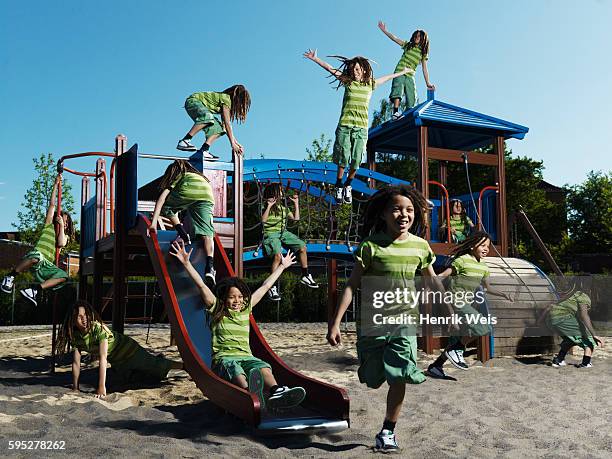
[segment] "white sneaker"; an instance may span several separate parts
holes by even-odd
[[[557,356],[555,356],[552,361],[551,364],[551,366],[557,368],[565,366],[567,366],[567,365],[564,359],[560,361]]]
[[[20,290],[20,292],[25,298],[29,300],[36,306],[37,306],[37,299],[36,301],[37,290],[32,288],[26,288],[28,289],[24,289]]]
[[[203,160],[206,161],[218,161],[219,159],[219,157],[212,154],[208,151],[204,151],[203,154]]]
[[[296,387],[290,388],[286,386],[280,386],[267,398],[267,403],[270,409],[282,409],[291,408],[299,405],[304,400],[306,393],[305,389],[301,387]]]
[[[210,267],[208,271],[205,274],[205,278],[214,286],[216,282],[216,270],[212,267]]]
[[[376,435],[375,440],[375,449],[385,452],[391,452],[398,451],[399,447],[396,440],[395,434],[388,430],[384,429]]]
[[[196,147],[192,144],[190,140],[184,139],[183,139],[178,142],[176,149],[183,151],[197,151],[197,147]]]
[[[463,350],[450,350],[445,352],[446,356],[453,366],[459,369],[464,370],[468,370],[469,368],[465,361],[463,357]]]
[[[593,366],[591,362],[590,362],[586,365],[582,363],[576,365],[576,368],[581,368],[579,369],[588,368],[592,368]]]
[[[268,297],[273,301],[280,301],[281,299],[281,297],[278,291],[277,286],[272,286],[268,292]]]
[[[347,204],[351,204],[352,202],[352,186],[348,185],[344,187],[343,200],[343,202]]]
[[[1,291],[7,293],[11,293],[14,287],[14,283],[15,277],[11,275],[6,275],[3,279],[1,285],[0,284],[0,289]]]
[[[403,113],[402,112],[398,110],[397,112],[393,113],[392,118],[393,121],[400,119],[403,115]]]
[[[336,187],[335,190],[335,195],[336,203],[338,204],[342,204],[344,200],[344,187]]]
[[[300,282],[310,288],[315,289],[319,288],[319,286],[313,278],[311,274],[307,274],[309,275],[302,276],[300,280]]]

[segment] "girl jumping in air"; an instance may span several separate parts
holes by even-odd
[[[387,30],[384,22],[379,21],[378,26],[383,33],[403,49],[403,53],[396,67],[395,72],[401,71],[405,68],[409,68],[413,71],[393,79],[391,91],[389,98],[393,105],[393,120],[397,119],[402,116],[399,110],[402,97],[405,95],[406,99],[406,108],[409,109],[415,106],[418,101],[415,78],[415,72],[417,67],[421,62],[424,79],[428,89],[435,90],[435,85],[431,84],[429,77],[427,66],[427,62],[429,53],[429,40],[427,34],[424,30],[418,30],[414,31],[409,41],[402,40]]]
[[[175,160],[166,170],[159,185],[161,193],[157,200],[149,229],[149,231],[156,231],[160,215],[168,216],[178,234],[187,244],[191,243],[190,236],[185,230],[178,217],[177,212],[187,211],[191,218],[194,229],[195,237],[202,237],[204,244],[204,252],[206,259],[205,276],[214,286],[215,280],[215,272],[213,259],[214,249],[214,234],[213,219],[214,199],[211,185],[208,179],[187,160]]]
[[[198,92],[191,95],[185,100],[185,109],[194,122],[194,124],[187,134],[178,142],[177,149],[185,151],[196,151],[203,155],[203,160],[214,161],[220,159],[209,152],[209,148],[220,136],[227,134],[233,152],[243,154],[243,148],[234,137],[231,122],[236,121],[243,124],[250,108],[251,101],[249,93],[243,85],[234,85],[221,92]],[[190,141],[200,130],[204,130],[206,139],[199,151]],[[221,113],[221,123],[215,115]]]
[[[284,198],[282,185],[278,183],[271,183],[264,190],[264,198],[267,204],[262,216],[264,237],[263,242],[263,249],[266,255],[272,258],[272,272],[276,271],[281,261],[283,247],[296,253],[301,266],[301,275],[300,282],[310,288],[315,289],[319,287],[308,270],[308,265],[306,244],[294,234],[287,230],[287,220],[300,221],[299,197],[295,194],[289,197],[294,206],[293,213],[282,204]],[[272,301],[280,301],[281,297],[275,284],[267,293]]]
[[[462,244],[456,247],[449,260],[449,266],[438,276],[442,278],[451,276],[451,291],[456,299],[452,313],[465,318],[467,316],[478,317],[480,313],[469,304],[465,304],[466,293],[474,294],[482,287],[487,294],[501,297],[513,303],[510,295],[492,288],[489,283],[490,271],[484,259],[488,255],[491,241],[487,233],[483,232],[476,232],[465,240]],[[489,334],[489,326],[481,323],[469,324],[463,319],[461,326],[454,329],[453,334],[459,336],[451,336],[448,345],[441,355],[428,367],[428,374],[435,378],[446,378],[443,368],[444,363],[448,360],[457,368],[463,370],[469,370],[463,356],[466,346],[478,337]]]
[[[424,233],[427,223],[428,203],[417,189],[405,186],[390,186],[379,191],[370,198],[364,216],[363,234],[365,238],[355,253],[355,265],[329,328],[327,338],[332,347],[341,343],[340,324],[343,316],[351,302],[354,292],[362,286],[362,304],[365,300],[364,289],[372,288],[371,282],[381,283],[375,289],[391,284],[414,289],[415,272],[419,271],[429,280],[436,280],[433,268],[435,256],[427,241],[416,235]],[[395,426],[400,414],[407,384],[419,384],[425,380],[424,373],[417,366],[417,343],[415,333],[397,333],[373,332],[371,320],[358,312],[357,316],[357,351],[360,365],[358,371],[359,381],[372,388],[379,388],[385,381],[389,384],[385,417],[380,431],[375,438],[376,448],[385,452],[399,450],[394,432]],[[391,287],[382,290],[392,291]],[[409,312],[403,309],[398,312]]]
[[[451,237],[451,242],[456,243],[462,243],[473,229],[475,225],[467,215],[462,202],[458,199],[450,199],[451,211],[450,221]],[[447,224],[445,223],[440,227],[441,231],[446,232]]]
[[[545,309],[540,318],[546,317],[546,322],[548,326],[562,337],[559,353],[552,359],[552,366],[556,368],[566,366],[565,356],[573,346],[580,346],[584,351],[582,362],[576,366],[580,368],[592,368],[591,360],[595,345],[603,346],[603,341],[596,335],[588,313],[591,306],[591,300],[587,294],[579,290],[574,291],[573,286],[568,288],[566,292],[561,293],[559,302],[551,305]]]
[[[368,116],[369,104],[372,92],[375,88],[393,78],[415,72],[411,68],[403,68],[393,74],[374,79],[372,69],[368,60],[364,57],[359,56],[349,59],[336,55],[341,62],[340,68],[336,69],[326,62],[317,57],[317,51],[310,49],[304,53],[304,57],[313,61],[329,72],[338,83],[337,90],[340,86],[344,86],[344,95],[339,123],[336,129],[333,151],[333,162],[338,165],[335,195],[337,203],[352,203],[352,181],[361,162],[366,148],[369,127]],[[346,167],[350,167],[346,182],[342,184],[343,173]]]
[[[212,369],[219,376],[242,388],[258,395],[262,408],[267,405],[270,409],[291,407],[299,405],[305,397],[305,390],[300,387],[291,388],[279,385],[273,375],[269,364],[253,356],[249,344],[249,318],[252,310],[274,284],[283,271],[295,262],[295,256],[290,252],[281,258],[279,266],[264,282],[261,287],[251,294],[249,288],[240,278],[234,277],[225,278],[217,284],[214,294],[207,286],[189,260],[192,249],[187,252],[183,241],[173,241],[170,253],[178,259],[198,288],[205,307],[208,312],[208,317],[212,338]]]
[[[84,351],[98,358],[99,362],[99,371],[98,386],[95,397],[100,398],[107,395],[106,386],[106,373],[108,362],[124,382],[149,381],[159,382],[166,377],[170,369],[183,369],[182,362],[173,361],[160,356],[152,355],[131,338],[120,333],[111,331],[103,322],[99,315],[87,301],[79,300],[69,312],[57,338],[57,348],[61,354],[67,352],[72,348],[73,352],[72,375],[73,382],[72,389],[79,392],[80,367],[81,355]]]
[[[56,248],[60,249],[66,246],[70,239],[74,238],[74,229],[72,220],[69,214],[63,211],[59,215],[55,212],[57,191],[62,176],[58,175],[54,183],[42,231],[34,250],[30,251],[10,273],[4,277],[0,289],[6,293],[11,293],[14,287],[14,282],[17,274],[30,270],[39,286],[20,290],[21,294],[35,305],[37,305],[36,297],[39,291],[49,289],[55,290],[61,288],[68,277],[67,273],[55,265]]]

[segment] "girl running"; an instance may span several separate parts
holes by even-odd
[[[446,378],[443,368],[444,363],[448,360],[456,367],[462,370],[468,370],[469,368],[464,359],[463,354],[467,345],[478,337],[489,334],[489,325],[480,323],[468,324],[464,317],[477,317],[481,314],[466,301],[482,287],[487,294],[501,297],[513,303],[512,297],[508,294],[492,288],[489,283],[490,271],[484,259],[488,255],[491,241],[487,233],[483,232],[477,232],[470,236],[460,245],[456,247],[449,260],[449,266],[438,276],[442,278],[451,276],[451,290],[455,299],[453,314],[463,318],[462,325],[453,329],[453,334],[459,335],[450,337],[448,345],[442,353],[428,368],[428,374],[435,378]]]
[[[212,368],[215,373],[241,388],[257,394],[263,409],[267,405],[270,409],[294,407],[300,404],[305,397],[305,390],[300,387],[291,388],[279,385],[273,375],[269,364],[253,356],[249,344],[249,335],[250,331],[249,318],[253,308],[259,303],[266,293],[274,284],[283,271],[295,262],[295,256],[290,252],[282,258],[278,267],[255,292],[251,293],[247,285],[240,278],[234,277],[225,278],[217,284],[214,294],[208,287],[190,262],[190,255],[193,249],[186,251],[184,243],[179,240],[172,243],[170,253],[178,259],[198,288],[205,307],[208,312],[208,319],[212,337]]]
[[[435,90],[435,85],[431,84],[428,73],[427,62],[429,55],[429,41],[427,33],[423,30],[418,30],[414,31],[409,41],[402,40],[387,30],[384,22],[379,21],[378,26],[383,33],[403,49],[403,53],[396,67],[395,73],[405,68],[409,68],[413,71],[393,79],[391,91],[389,98],[393,105],[393,120],[397,119],[402,116],[399,109],[402,97],[405,95],[406,99],[406,108],[407,110],[415,106],[418,101],[415,78],[415,72],[417,67],[421,62],[424,79],[428,89]]]
[[[365,238],[356,252],[354,267],[333,319],[330,323],[327,338],[332,347],[341,343],[340,324],[343,316],[351,302],[354,293],[361,285],[363,298],[367,297],[363,289],[371,288],[373,283],[380,283],[376,288],[384,286],[390,279],[393,286],[402,286],[414,289],[414,278],[417,270],[430,279],[435,280],[433,268],[435,256],[428,242],[415,234],[424,234],[427,223],[428,203],[417,189],[405,186],[390,186],[379,191],[371,197],[365,210],[362,234]],[[358,375],[361,382],[372,388],[378,388],[386,381],[389,385],[385,417],[381,430],[375,437],[375,447],[384,452],[398,450],[394,429],[400,414],[407,384],[419,384],[425,380],[424,374],[417,366],[417,342],[415,334],[396,336],[383,331],[379,333],[366,332],[366,317],[357,312],[357,351],[360,364]],[[388,293],[394,289],[384,288]],[[364,275],[369,277],[362,282]]]
[[[157,200],[149,228],[149,232],[156,230],[160,215],[169,217],[179,237],[189,245],[191,241],[190,236],[185,230],[176,212],[185,211],[190,215],[194,229],[195,237],[202,237],[204,244],[204,252],[206,259],[205,278],[214,285],[215,281],[215,272],[213,259],[214,249],[214,234],[213,219],[214,199],[211,185],[208,179],[187,160],[175,160],[166,170],[159,185],[161,193]]]
[[[336,69],[326,62],[317,57],[317,51],[310,49],[304,53],[304,57],[313,61],[330,73],[338,83],[337,90],[340,86],[344,86],[344,95],[340,119],[335,134],[335,141],[333,149],[333,161],[338,166],[335,195],[338,204],[352,202],[352,181],[361,162],[366,148],[369,127],[368,116],[369,104],[372,92],[375,88],[391,79],[415,71],[409,68],[404,68],[397,70],[393,74],[374,79],[372,69],[368,60],[364,57],[359,56],[349,59],[339,56],[331,56],[339,58],[341,65]],[[350,167],[346,182],[342,184],[343,173],[346,167]]]
[[[169,369],[183,369],[183,363],[169,360],[161,356],[154,356],[147,351],[131,338],[120,333],[111,331],[103,322],[99,315],[87,301],[79,300],[69,312],[57,338],[57,352],[64,353],[73,348],[73,359],[72,368],[73,390],[79,391],[80,368],[81,356],[83,352],[93,355],[99,360],[99,371],[98,386],[95,397],[101,398],[107,395],[106,384],[106,371],[109,363],[124,382],[153,381],[157,382],[167,377]]]
[[[177,149],[184,151],[196,151],[203,156],[203,160],[214,161],[220,159],[208,151],[211,146],[219,137],[227,134],[233,153],[243,154],[243,148],[234,137],[231,122],[243,123],[250,108],[251,101],[249,93],[243,85],[234,85],[221,92],[198,92],[191,95],[185,100],[185,109],[194,122],[194,124],[187,134],[178,142]],[[199,150],[190,141],[200,130],[204,130],[206,140]],[[215,115],[221,113],[221,122]]]
[[[57,175],[54,183],[42,231],[34,250],[30,251],[10,273],[4,277],[0,289],[6,293],[11,293],[14,287],[14,282],[17,275],[26,271],[31,271],[38,285],[33,287],[20,290],[21,294],[36,306],[38,292],[48,289],[56,290],[62,287],[68,277],[67,273],[55,265],[56,248],[60,249],[66,246],[69,241],[74,238],[74,229],[72,219],[67,212],[61,211],[59,216],[55,211],[57,191],[61,180],[61,175]]]
[[[262,245],[266,255],[272,258],[271,272],[275,272],[281,261],[283,247],[296,253],[301,266],[301,275],[300,282],[310,288],[315,289],[319,287],[308,270],[308,265],[306,244],[294,234],[287,230],[287,220],[300,221],[299,197],[295,194],[289,197],[294,206],[293,212],[283,205],[284,196],[281,184],[277,183],[271,183],[264,190],[264,195],[267,205],[262,215],[262,219],[264,236]],[[267,293],[272,301],[280,301],[281,297],[275,284]]]

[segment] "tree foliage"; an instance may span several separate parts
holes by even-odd
[[[18,222],[12,224],[20,233],[20,237],[22,241],[32,244],[36,243],[41,233],[49,203],[55,178],[57,174],[56,165],[56,161],[51,153],[41,153],[39,157],[33,158],[35,177],[30,188],[26,191],[21,207],[17,215]],[[62,209],[70,213],[71,217],[75,220],[74,208],[74,200],[71,192],[72,188],[67,181],[63,181],[62,186]]]
[[[377,127],[391,119],[393,112],[393,105],[388,98],[385,98],[380,100],[378,109],[373,112],[371,127]],[[400,105],[400,111],[402,112],[407,109],[406,105],[405,98],[402,98]]]

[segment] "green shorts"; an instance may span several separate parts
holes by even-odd
[[[39,283],[52,279],[67,279],[69,275],[50,261],[45,258],[39,251],[34,250],[27,253],[24,258],[27,259],[38,259],[38,262],[33,265],[30,269],[34,276],[36,281]],[[63,282],[52,289],[57,290],[63,286]]]
[[[120,363],[112,363],[112,356],[109,356],[109,361],[113,369],[122,381],[126,382],[149,381],[160,381],[166,378],[171,368],[172,362],[164,357],[151,354],[139,345],[137,351],[127,361]]]
[[[262,242],[264,253],[269,257],[282,253],[282,248],[284,247],[295,253],[302,249],[306,245],[304,241],[300,239],[293,233],[285,230],[286,231],[266,234],[264,235],[263,244]]]
[[[214,203],[207,201],[187,201],[177,198],[171,191],[162,209],[161,215],[168,217],[173,216],[178,212],[183,211],[187,211],[191,218],[193,224],[195,236],[199,237],[203,236],[214,237],[213,215]]]
[[[194,124],[202,124],[206,125],[203,130],[207,138],[216,134],[223,135],[226,133],[223,126],[219,120],[202,102],[195,98],[189,97],[185,102],[185,109],[194,122]]]
[[[565,316],[552,318],[549,316],[547,320],[549,327],[555,331],[565,340],[584,349],[587,347],[594,348],[596,344],[594,340],[574,316]]]
[[[406,99],[407,109],[414,107],[418,103],[418,99],[414,75],[403,75],[393,79],[392,82],[391,91],[389,97],[391,99],[402,99],[405,93]]]
[[[360,364],[358,371],[359,380],[371,388],[379,388],[385,381],[389,384],[400,382],[404,383],[417,384],[421,383],[426,379],[424,374],[417,366],[417,343],[416,336],[360,336],[357,341],[357,351]]]
[[[368,138],[368,130],[365,128],[338,125],[335,134],[335,140],[333,150],[333,162],[339,166],[349,167],[356,169],[360,166],[365,152]]]
[[[222,378],[228,381],[233,382],[238,376],[243,375],[247,378],[251,370],[256,369],[271,368],[271,366],[266,362],[252,356],[248,357],[226,357],[213,361],[213,371]]]

